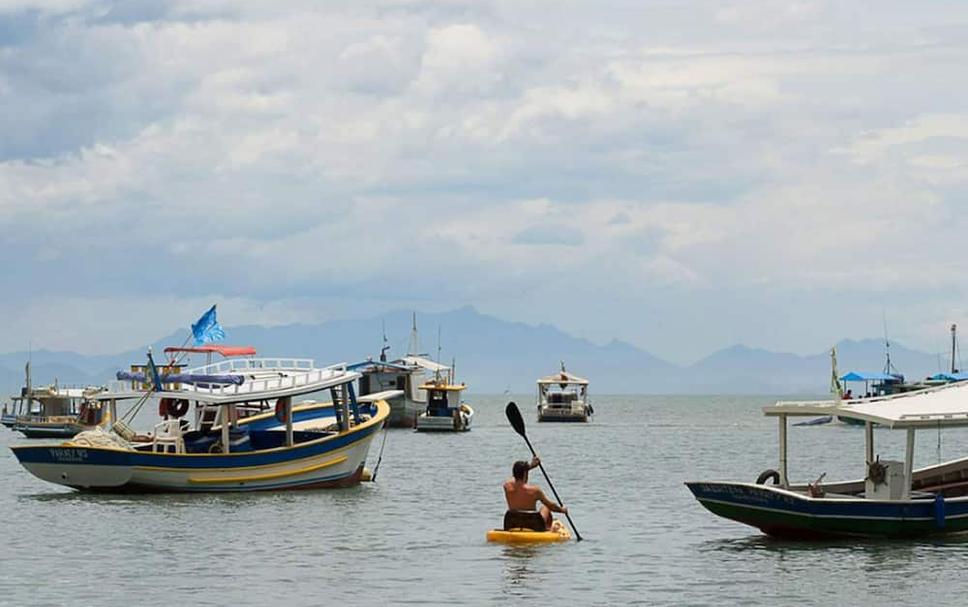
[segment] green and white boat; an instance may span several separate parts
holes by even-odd
[[[914,468],[914,446],[917,431],[968,426],[968,383],[954,383],[915,392],[855,401],[781,401],[763,409],[765,415],[777,418],[779,426],[779,447],[778,470],[765,470],[755,482],[698,481],[685,483],[698,501],[714,514],[758,528],[766,534],[801,539],[821,539],[835,537],[911,537],[941,535],[968,531],[968,457],[919,469]],[[823,484],[821,478],[811,483],[793,484],[788,479],[787,425],[789,417],[829,415],[861,420],[865,427],[865,479]],[[889,429],[906,431],[906,448],[904,461],[883,461],[875,452],[873,428],[875,424]]]

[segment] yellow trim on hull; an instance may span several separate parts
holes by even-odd
[[[215,484],[239,482],[246,482],[268,480],[299,475],[311,472],[345,462],[348,458],[345,455],[322,463],[295,470],[290,470],[259,475],[228,477],[189,477],[187,482],[197,484]]]

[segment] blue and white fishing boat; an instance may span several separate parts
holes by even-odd
[[[781,402],[764,408],[764,414],[779,419],[779,448],[778,469],[765,470],[755,482],[687,481],[688,488],[702,505],[717,515],[755,527],[770,535],[804,539],[818,539],[832,537],[904,537],[938,535],[968,531],[968,457],[919,469],[914,468],[915,438],[918,429],[936,433],[942,429],[968,426],[968,383],[954,383],[924,390],[856,401],[832,400],[827,401]],[[863,421],[865,428],[865,478],[851,481],[823,483],[823,473],[811,482],[792,483],[788,478],[787,421],[791,416],[841,416]],[[886,428],[906,431],[905,458],[897,461],[883,459],[876,453],[873,428],[875,424]]]
[[[246,358],[225,360],[175,374],[156,374],[152,377],[125,373],[96,398],[117,417],[118,404],[130,400],[142,405],[148,399],[158,400],[162,419],[147,435],[134,432],[125,420],[132,418],[131,410],[108,431],[99,430],[82,433],[61,445],[12,446],[15,456],[26,469],[43,480],[87,491],[155,492],[246,491],[350,486],[361,481],[369,446],[382,429],[390,408],[384,399],[396,395],[388,392],[358,399],[352,385],[360,376],[341,365],[318,367],[309,359]],[[323,391],[330,392],[330,402],[313,404],[315,410],[331,412],[333,417],[317,414],[298,422],[294,398]],[[269,410],[240,420],[239,410],[266,405]],[[183,418],[194,408],[194,424]]]

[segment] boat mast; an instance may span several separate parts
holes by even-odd
[[[386,353],[390,348],[388,344],[388,340],[386,335],[385,326],[385,320],[382,323],[382,328],[383,346],[380,353],[380,362],[387,362],[387,357]]]
[[[884,336],[886,360],[885,364],[884,373],[891,376],[896,370],[893,366],[890,355],[890,342],[888,336],[886,318],[886,313],[883,318]]]
[[[958,370],[956,367],[956,357],[957,341],[956,332],[957,326],[956,324],[952,324],[950,329],[951,333],[951,373],[954,374],[958,372]]]
[[[832,347],[830,351],[831,361],[831,377],[830,390],[840,401],[843,397],[843,389],[840,383],[838,375],[836,353],[836,348]]]
[[[412,312],[412,327],[409,340],[407,356],[419,356],[419,339],[416,322],[416,313]]]

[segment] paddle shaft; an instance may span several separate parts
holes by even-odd
[[[559,506],[563,506],[562,501],[549,477],[539,459],[539,467],[555,498]],[[576,541],[582,541],[582,538],[571,518],[569,513],[565,512],[565,515],[571,527],[575,534]],[[538,457],[526,434],[522,433],[521,434],[534,457]]]

